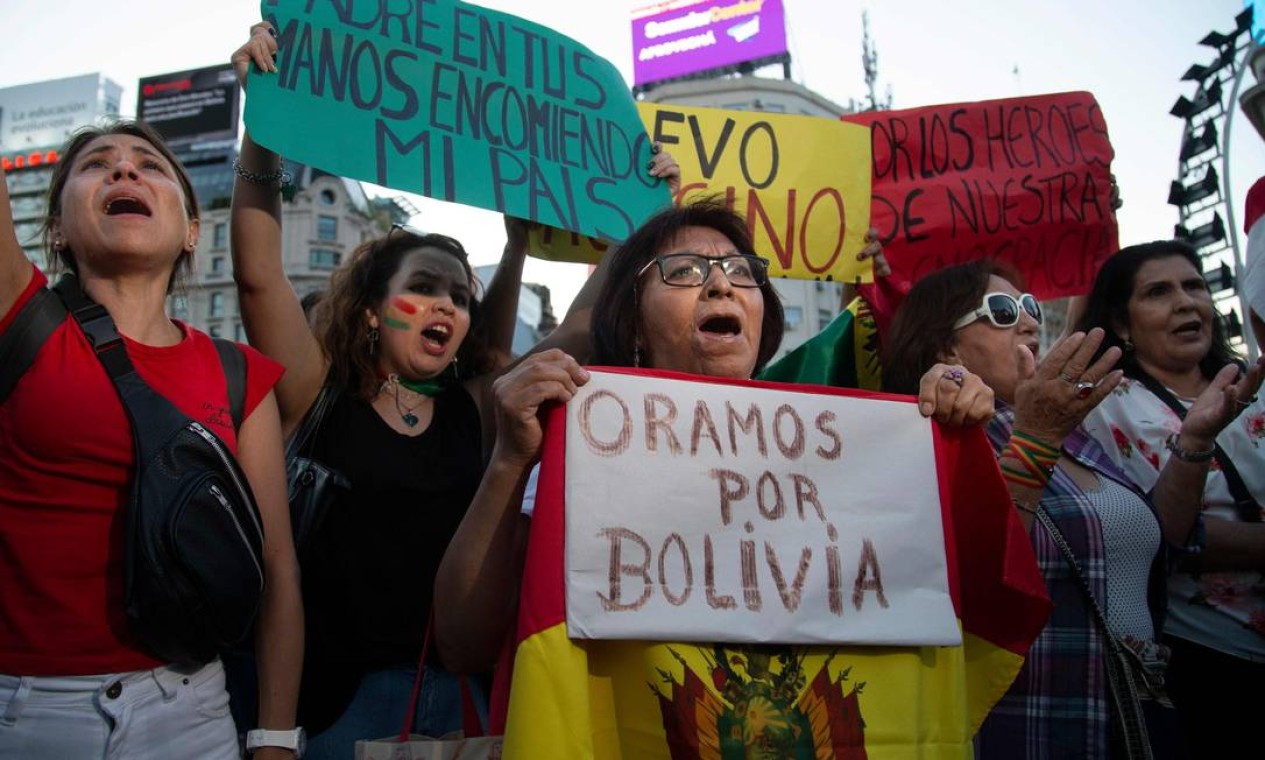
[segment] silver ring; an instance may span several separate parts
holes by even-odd
[[[1082,400],[1089,398],[1092,394],[1097,386],[1097,383],[1086,381],[1080,381],[1074,385],[1075,398]]]

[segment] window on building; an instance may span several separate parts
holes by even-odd
[[[784,309],[784,316],[785,328],[788,330],[797,330],[802,323],[803,319],[803,311],[801,307],[797,306],[786,306]]]
[[[221,337],[221,329],[219,325],[210,325],[207,332],[211,338],[217,338]]]
[[[234,326],[234,340],[238,342],[245,342],[244,326],[238,321]]]
[[[331,216],[322,215],[318,216],[317,233],[318,239],[325,241],[333,241],[338,239],[338,218]]]
[[[819,324],[818,329],[823,330],[828,326],[835,316],[830,310],[824,309],[818,309],[818,322]]]
[[[337,199],[336,193],[329,189],[325,189],[320,192],[319,199],[322,205],[329,206],[333,206]]]
[[[341,254],[337,251],[329,249],[318,248],[314,248],[310,250],[309,261],[309,265],[312,269],[331,270],[339,266],[341,259]]]
[[[212,245],[213,249],[222,249],[227,245],[228,235],[228,227],[227,223],[221,222],[215,224],[213,228]]]
[[[211,272],[214,274],[224,274],[225,257],[221,256],[214,256],[211,260]]]
[[[224,315],[224,294],[219,292],[213,292],[210,296],[210,303],[209,316],[214,317],[220,317]]]

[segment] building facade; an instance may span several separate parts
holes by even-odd
[[[43,268],[46,263],[40,234],[46,213],[46,195],[53,171],[52,167],[59,159],[58,151],[72,133],[81,127],[118,117],[122,87],[98,73],[75,77],[0,88],[0,162],[5,170],[17,237],[28,258]]]

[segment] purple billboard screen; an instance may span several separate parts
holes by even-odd
[[[782,0],[670,0],[633,11],[632,27],[635,86],[786,53],[785,17]]]

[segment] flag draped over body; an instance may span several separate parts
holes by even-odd
[[[935,442],[951,596],[964,635],[961,647],[788,646],[572,640],[567,635],[564,580],[565,502],[565,411],[557,408],[548,420],[540,481],[524,572],[507,714],[494,717],[494,730],[504,730],[506,758],[712,758],[779,757],[800,758],[969,757],[972,737],[990,708],[1009,686],[1048,615],[1049,602],[1027,538],[1015,514],[988,442],[980,429],[937,429]],[[836,361],[824,355],[803,365],[817,379],[837,380],[858,371],[854,358]],[[836,345],[851,347],[851,325],[837,325]],[[821,377],[821,360],[833,367],[830,378]],[[899,478],[901,462],[891,462],[892,477]],[[879,395],[855,390],[860,398]]]

